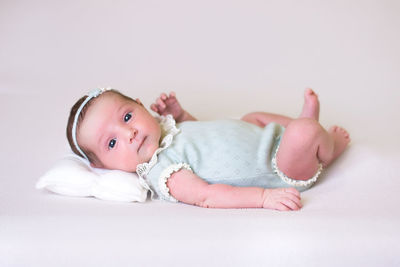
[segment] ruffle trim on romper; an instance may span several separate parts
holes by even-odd
[[[278,167],[277,164],[277,154],[279,147],[279,145],[278,145],[272,160],[272,166],[275,173],[286,183],[293,186],[300,187],[304,187],[309,186],[315,183],[317,180],[323,169],[321,162],[317,171],[315,175],[309,179],[307,180],[299,180],[293,179],[284,174]]]
[[[168,180],[174,172],[176,172],[182,169],[183,168],[192,171],[189,165],[185,163],[177,163],[179,164],[174,164],[163,170],[161,174],[158,182],[160,191],[164,198],[172,202],[178,202],[178,200],[173,197],[169,192],[169,187],[168,189],[167,182]]]
[[[150,171],[157,163],[158,159],[158,155],[164,150],[168,148],[172,143],[174,136],[178,134],[181,131],[176,127],[176,123],[171,114],[166,116],[161,116],[157,118],[159,121],[162,132],[162,136],[164,136],[161,142],[160,147],[156,150],[148,163],[137,164],[136,172],[141,179],[147,184],[146,178],[147,180],[147,175]],[[178,201],[169,194],[169,189],[166,184],[172,173],[178,171],[183,168],[191,170],[190,166],[185,163],[180,163],[172,165],[167,168],[160,174],[159,183],[159,187],[162,194],[164,198],[173,202],[177,202]],[[151,191],[151,192],[153,196],[153,191]]]

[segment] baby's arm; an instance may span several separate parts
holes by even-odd
[[[256,187],[238,187],[222,184],[209,184],[189,170],[183,169],[173,174],[168,180],[167,183],[171,195],[178,200],[185,203],[210,208],[266,208],[280,210],[297,210],[301,208],[300,194],[296,189],[292,188],[267,189]]]
[[[168,114],[171,114],[176,121],[177,122],[181,122],[191,120],[198,120],[195,118],[185,110],[183,109],[178,101],[174,92],[170,92],[169,96],[164,93],[161,94],[156,100],[156,102],[151,105],[151,109],[159,114],[164,116]]]

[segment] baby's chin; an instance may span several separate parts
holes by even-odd
[[[136,170],[137,166],[144,163],[148,163],[150,161],[153,154],[149,155],[151,156],[147,156],[147,155],[140,158],[138,161],[134,162],[126,162],[126,163],[122,165],[116,166],[117,167],[116,169],[127,172],[136,172]]]
[[[155,152],[159,147],[158,143],[151,143],[149,142],[143,146],[141,151],[140,151],[142,155],[140,164],[142,163],[149,162],[152,157],[153,156]]]

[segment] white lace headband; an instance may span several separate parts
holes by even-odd
[[[113,89],[111,88],[96,88],[87,94],[88,97],[83,101],[76,113],[74,119],[72,129],[72,136],[73,142],[75,147],[83,157],[87,160],[89,160],[88,158],[79,146],[77,141],[76,134],[76,130],[79,117],[81,112],[84,107],[91,99],[96,97],[100,95],[106,91]]]

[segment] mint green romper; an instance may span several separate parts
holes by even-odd
[[[296,181],[286,176],[277,169],[275,156],[280,143],[280,139],[285,129],[280,124],[272,123],[263,128],[240,120],[194,121],[186,121],[175,125],[175,121],[169,116],[160,118],[160,124],[163,131],[163,136],[161,144],[149,162],[138,165],[137,171],[138,175],[146,180],[152,190],[162,199],[176,202],[177,200],[170,195],[166,183],[171,174],[183,168],[190,170],[210,184],[227,184],[232,186],[274,188],[289,187],[295,187],[300,191],[307,189],[315,182],[316,176],[306,181]]]

